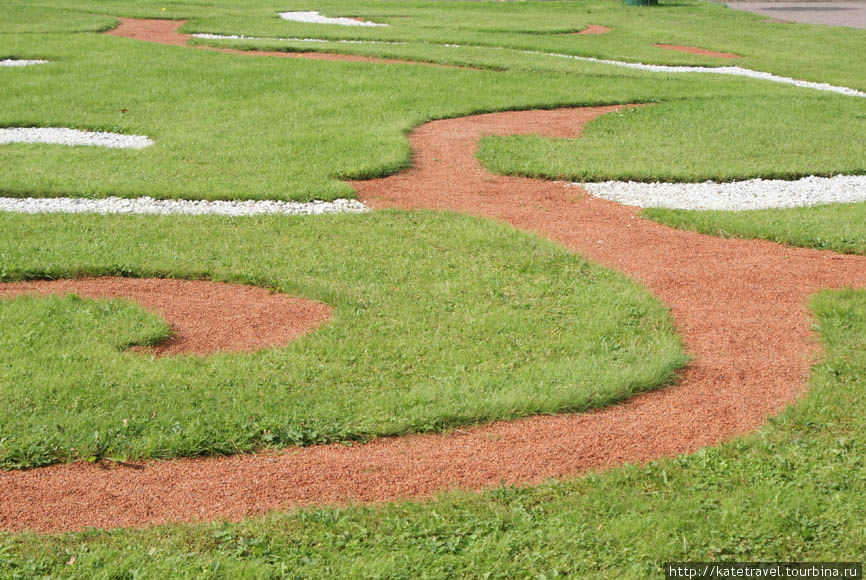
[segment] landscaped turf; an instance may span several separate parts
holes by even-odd
[[[660,75],[519,52],[526,49],[668,64],[730,64],[866,90],[862,66],[863,31],[760,22],[762,17],[686,0],[647,10],[609,2],[310,2],[114,0],[11,0],[1,8],[0,58],[49,58],[52,64],[0,71],[0,126],[45,125],[147,134],[156,146],[138,152],[22,145],[0,146],[0,194],[311,199],[352,195],[341,177],[382,175],[409,165],[405,132],[425,120],[493,110],[634,102],[659,103],[589,124],[584,143],[528,138],[486,140],[481,151],[486,162],[502,172],[578,176],[689,179],[865,171],[863,101],[758,81],[702,75]],[[0,280],[89,274],[168,275],[255,283],[331,303],[337,309],[332,323],[285,348],[249,355],[149,360],[119,349],[164,337],[164,323],[128,303],[49,298],[0,301],[0,457],[7,468],[81,457],[133,457],[235,452],[259,447],[443,428],[460,423],[598,405],[662,383],[684,358],[663,307],[619,276],[596,268],[546,242],[483,221],[450,215],[391,213],[319,218],[188,218],[0,215]],[[244,521],[50,536],[0,534],[0,577],[405,578],[656,577],[664,560],[858,560],[866,550],[863,392],[866,387],[866,293],[824,293],[814,300],[827,358],[814,369],[809,396],[753,436],[688,456],[530,488],[451,494],[431,502],[360,508],[306,510]],[[268,59],[153,45],[94,34],[111,26],[115,16],[187,18],[186,32],[409,41],[406,45],[321,44],[320,49],[475,66],[486,70]],[[647,215],[674,225],[863,253],[865,205],[703,216],[652,209]],[[391,28],[347,28],[290,23],[276,18],[276,11],[306,9],[389,22]],[[745,55],[735,63],[653,48],[655,42],[687,44]],[[238,41],[242,46],[313,50],[317,43]],[[591,24],[611,26],[614,32],[596,37],[567,34]]]
[[[149,135],[156,145],[136,151],[20,144],[0,146],[0,194],[18,196],[141,196],[221,199],[266,198],[306,200],[353,196],[344,178],[381,176],[408,166],[411,157],[404,134],[427,120],[495,110],[660,101],[666,104],[628,118],[605,143],[554,145],[525,138],[497,145],[497,169],[554,175],[582,175],[588,165],[572,163],[574,150],[596,150],[590,176],[628,177],[740,175],[783,164],[785,174],[866,172],[862,149],[863,121],[851,115],[860,100],[759,81],[710,75],[663,75],[498,48],[503,46],[637,60],[690,64],[708,59],[652,48],[652,42],[681,42],[745,52],[744,47],[759,47],[767,60],[742,65],[803,78],[858,87],[860,60],[853,56],[866,35],[858,31],[834,33],[834,43],[816,41],[829,33],[795,25],[778,34],[752,15],[703,4],[668,6],[656,11],[627,10],[604,3],[450,3],[446,6],[402,2],[322,5],[315,8],[333,14],[346,11],[366,17],[390,13],[392,27],[371,29],[291,23],[275,17],[285,7],[249,1],[202,4],[73,0],[59,5],[46,0],[36,4],[13,1],[9,20],[0,24],[0,56],[49,58],[52,64],[0,71],[4,95],[0,113],[0,126],[59,126]],[[411,40],[407,45],[326,44],[318,48],[468,65],[499,70],[444,69],[412,65],[317,62],[219,54],[99,35],[94,32],[112,26],[106,15],[190,18],[188,30],[285,36]],[[594,37],[561,33],[600,23],[615,27],[615,32]],[[718,144],[718,123],[725,120],[723,160],[707,164]],[[820,155],[799,155],[777,164],[791,151],[812,151],[820,139]],[[737,150],[764,155],[760,163],[737,158]],[[805,58],[795,47],[808,39],[814,53]],[[563,157],[550,168],[543,160],[552,149]],[[296,43],[282,48],[317,49],[317,43]],[[438,46],[440,42],[459,42],[486,48]],[[687,22],[691,24],[673,35],[659,32]],[[514,160],[512,152],[532,144]]]
[[[581,139],[552,139],[533,136],[489,137],[482,140],[478,155],[490,171],[580,181],[599,181],[612,180],[696,182],[708,180],[725,181],[755,178],[791,179],[811,175],[866,174],[866,101],[849,97],[816,95],[810,92],[800,92],[795,96],[755,98],[751,97],[697,98],[625,110],[601,117],[586,128]]]
[[[88,301],[21,301],[0,301],[0,467],[14,468],[103,455],[132,458],[247,452],[266,445],[283,446],[443,429],[461,424],[601,406],[667,383],[685,358],[664,307],[622,276],[592,265],[547,241],[493,223],[450,214],[385,212],[363,215],[241,218],[175,217],[26,216],[0,213],[0,280],[105,274],[197,278],[254,283],[334,305],[334,318],[321,329],[284,347],[251,355],[177,356],[155,360],[118,349],[118,345],[153,341],[154,331],[137,310],[121,311],[107,328],[105,317],[88,315],[96,307]]]
[[[866,550],[864,489],[866,485],[866,416],[861,410],[866,403],[866,292],[823,293],[813,300],[826,350],[826,360],[814,369],[809,395],[756,434],[722,446],[641,467],[623,467],[604,474],[527,488],[506,488],[479,494],[450,494],[428,503],[399,503],[383,507],[305,510],[250,519],[240,524],[221,523],[159,527],[141,531],[100,531],[50,536],[0,535],[0,576],[8,578],[165,578],[502,578],[662,578],[663,561],[858,561]]]
[[[843,253],[866,254],[866,203],[851,204],[836,204],[823,206],[739,212],[708,211],[702,212],[652,208],[643,212],[646,217],[673,227],[726,237],[759,238],[796,246],[830,250]]]

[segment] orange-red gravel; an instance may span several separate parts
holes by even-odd
[[[141,19],[118,18],[120,24],[115,28],[105,32],[110,35],[168,45],[185,46],[193,36],[188,34],[179,33],[178,29],[186,22],[181,20]],[[196,45],[196,48],[226,53],[283,58],[294,58],[318,60],[357,62],[410,64],[449,68],[460,68],[447,65],[406,60],[377,58],[358,55],[311,52],[294,52],[274,51],[240,50],[202,45]]]
[[[173,336],[160,345],[143,350],[157,356],[177,354],[210,354],[216,352],[248,352],[281,346],[319,326],[331,316],[332,308],[322,303],[271,292],[259,287],[203,281],[103,277],[21,282],[0,284],[0,299],[21,295],[64,295],[74,293],[83,298],[98,299],[118,298],[131,300],[163,316],[172,327]]]
[[[595,35],[608,33],[612,30],[607,27],[599,25],[588,25],[585,29],[573,34],[582,35]]]
[[[818,289],[866,285],[866,258],[784,247],[770,242],[723,239],[670,229],[639,218],[636,209],[589,197],[583,190],[568,184],[486,174],[474,156],[479,136],[529,133],[576,138],[586,122],[620,107],[496,113],[427,123],[410,134],[415,167],[391,178],[355,183],[360,198],[374,207],[453,210],[493,218],[550,238],[602,264],[629,273],[667,303],[693,360],[676,386],[637,396],[622,404],[589,413],[537,417],[470,428],[451,433],[380,439],[365,445],[331,445],[231,457],[143,463],[139,468],[106,468],[82,463],[0,474],[0,529],[58,531],[97,527],[142,526],[174,521],[239,518],[294,506],[378,501],[428,496],[449,488],[480,489],[506,484],[525,484],[697,450],[753,429],[804,392],[809,367],[818,349],[805,302]]]
[[[689,46],[666,44],[656,44],[655,46],[666,49],[675,51],[727,59],[732,59],[743,58],[739,55],[731,53],[714,51],[697,47]]]

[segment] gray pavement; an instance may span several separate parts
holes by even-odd
[[[775,20],[839,26],[858,28],[866,28],[866,1],[842,1],[759,2],[724,2],[727,6],[733,9],[749,11],[766,16],[770,19]]]

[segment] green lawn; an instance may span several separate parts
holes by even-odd
[[[580,181],[600,181],[611,180],[697,182],[708,180],[725,181],[755,178],[792,179],[809,175],[866,174],[866,100],[841,96],[829,97],[801,91],[795,96],[754,98],[747,96],[716,98],[693,98],[622,111],[602,117],[588,126],[580,140],[555,139],[532,136],[486,137],[482,142],[478,156],[490,171]]]
[[[557,178],[698,180],[866,172],[866,101],[754,80],[710,75],[663,75],[522,52],[530,50],[655,63],[721,65],[731,62],[662,50],[653,43],[678,43],[743,54],[736,66],[866,90],[861,57],[866,31],[762,22],[762,17],[690,0],[665,2],[657,9],[626,8],[618,2],[476,2],[203,0],[8,0],[0,10],[0,58],[46,58],[51,64],[0,70],[0,126],[61,126],[149,135],[156,145],[136,152],[35,145],[0,145],[0,195],[241,199],[330,199],[354,195],[344,179],[387,175],[411,164],[406,132],[425,121],[487,111],[623,103],[653,104],[600,118],[586,127],[585,139],[487,138],[479,156],[495,172]],[[0,214],[0,281],[105,274],[209,279],[253,284],[325,302],[336,308],[331,322],[286,347],[252,354],[148,359],[124,348],[159,341],[169,332],[163,320],[128,302],[53,298],[0,300],[0,468],[13,469],[81,458],[134,458],[236,453],[260,448],[436,430],[463,424],[602,406],[666,384],[686,358],[664,306],[624,276],[602,269],[544,240],[483,220],[438,213],[380,212],[362,215],[247,218]],[[235,524],[215,523],[55,535],[0,534],[0,578],[455,578],[658,577],[665,560],[859,560],[866,551],[866,414],[866,291],[824,292],[812,300],[826,355],[813,369],[809,394],[757,433],[695,454],[532,487],[451,493],[431,501],[276,513]],[[866,252],[866,204],[742,213],[647,210],[646,216],[679,227],[854,253]],[[465,68],[271,59],[149,44],[96,34],[113,26],[118,16],[187,19],[184,31],[263,36],[388,41],[385,45],[270,41],[206,42],[253,48],[337,51],[458,65]],[[346,28],[285,22],[275,12],[307,9],[386,22],[390,28]],[[607,36],[570,35],[591,23],[614,28]]]
[[[139,458],[236,453],[270,445],[281,446],[439,430],[463,424],[601,406],[668,383],[685,358],[665,308],[625,277],[592,265],[550,242],[496,224],[451,214],[385,212],[362,215],[246,218],[176,217],[26,216],[0,213],[0,280],[90,275],[161,276],[251,283],[325,302],[336,308],[331,323],[287,346],[250,355],[178,356],[155,360],[122,350],[123,345],[153,343],[166,330],[137,309],[102,306],[87,300],[0,300],[0,468],[26,467],[91,456]]]
[[[28,534],[0,535],[0,576],[7,578],[408,578],[448,579],[453,578],[662,578],[661,563],[674,560],[807,561],[858,561],[866,551],[864,488],[866,484],[866,413],[866,292],[823,292],[814,301],[827,358],[814,368],[809,395],[756,434],[719,447],[641,467],[628,466],[603,474],[526,488],[504,488],[480,494],[452,493],[427,503],[404,502],[381,507],[303,510],[247,520],[239,524],[218,523],[42,536]]]
[[[599,120],[596,135],[614,137],[563,144],[529,137],[486,143],[483,156],[498,170],[543,175],[650,179],[661,176],[683,179],[754,174],[773,168],[784,175],[866,171],[862,142],[864,127],[861,100],[760,81],[711,75],[663,75],[516,51],[506,47],[670,63],[702,63],[701,58],[651,47],[652,42],[683,42],[747,53],[746,47],[760,47],[765,60],[737,64],[804,78],[863,88],[857,49],[866,37],[862,31],[833,32],[833,43],[816,41],[831,33],[820,28],[786,27],[779,31],[753,16],[712,5],[684,3],[653,10],[627,10],[607,3],[546,3],[453,2],[446,5],[410,2],[323,4],[315,8],[331,14],[347,13],[393,21],[389,29],[296,24],[276,18],[276,12],[290,7],[250,1],[209,3],[116,1],[13,2],[0,26],[0,57],[45,58],[52,64],[0,71],[0,126],[60,126],[148,135],[156,141],[152,147],[135,151],[20,144],[0,146],[0,194],[14,196],[140,196],[221,199],[329,199],[354,196],[343,179],[382,176],[407,167],[411,158],[404,134],[427,120],[498,110],[638,102],[664,103],[625,119]],[[372,38],[410,42],[405,45],[324,44],[319,48],[473,66],[477,69],[445,69],[414,65],[317,62],[221,54],[152,44],[96,34],[115,22],[109,15],[190,18],[185,29],[215,32],[330,38]],[[616,32],[589,37],[562,34],[589,24],[609,24]],[[316,43],[290,43],[282,49],[316,49]],[[713,159],[721,141],[724,150],[719,163]],[[443,42],[469,44],[464,47],[442,47]],[[591,148],[594,153],[585,165],[583,153]],[[771,153],[757,163],[754,152]],[[808,60],[799,47],[809,42]]]
[[[735,212],[709,211],[701,212],[652,208],[642,212],[649,218],[673,227],[726,237],[759,238],[796,246],[830,250],[843,253],[866,254],[866,203],[851,204],[836,204],[812,207]]]

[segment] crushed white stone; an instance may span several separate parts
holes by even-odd
[[[799,80],[789,77],[778,76],[770,73],[734,66],[712,67],[690,66],[652,65],[647,64],[586,57],[557,53],[545,53],[537,51],[522,51],[527,54],[543,54],[543,55],[604,64],[621,67],[663,73],[704,73],[746,77],[818,90],[862,98],[866,98],[866,93],[851,88],[816,82]]]
[[[671,73],[675,74],[686,73],[718,74],[732,76],[738,76],[762,80],[861,98],[866,98],[866,93],[855,89],[823,83],[795,79],[761,71],[757,71],[736,66],[711,67],[695,66],[654,65],[557,53],[527,50],[522,50],[523,54],[547,56],[568,59],[660,73]],[[272,38],[231,35],[195,34],[197,38],[210,39],[277,40],[311,42],[328,42],[327,40],[310,38]],[[328,19],[322,16],[325,20],[345,20],[347,25],[388,26],[384,24],[370,23],[362,23],[349,19]],[[386,42],[382,41],[356,40],[336,41],[337,42],[360,44],[381,44]],[[440,47],[461,48],[460,44],[441,44]],[[287,14],[319,14],[316,12],[280,13],[283,18]],[[501,47],[484,47],[488,48],[503,48]],[[308,22],[312,20],[298,20]],[[296,18],[286,18],[292,20]]]
[[[333,40],[317,38],[285,37],[258,37],[239,35],[228,35],[205,33],[197,33],[192,35],[196,38],[214,40],[245,40],[268,41],[302,42],[317,43],[326,43],[330,42],[344,44],[382,44],[397,45],[406,44],[405,42],[393,41],[361,40],[355,40],[341,39]]]
[[[615,202],[642,207],[655,207],[696,210],[727,210],[731,211],[808,206],[836,203],[866,202],[866,176],[838,175],[830,178],[812,176],[793,181],[756,179],[734,182],[673,183],[606,182],[578,184],[592,195]]]
[[[0,61],[0,67],[19,67],[35,65],[48,63],[48,60],[36,60],[14,59],[4,59]]]
[[[152,145],[153,141],[146,136],[128,135],[106,132],[95,132],[64,128],[13,127],[0,129],[0,144],[25,143],[34,143],[64,145],[69,146],[94,146],[110,148],[121,148],[140,149]]]
[[[148,197],[132,198],[109,197],[102,199],[68,198],[18,198],[0,197],[0,212],[29,213],[87,213],[110,214],[167,214],[246,216],[269,214],[315,215],[334,213],[359,213],[369,211],[361,201],[350,199],[339,199],[328,202],[318,200],[306,203],[285,201],[216,201],[194,200],[159,200]]]
[[[283,19],[298,22],[322,24],[332,24],[346,26],[383,27],[387,27],[389,24],[355,20],[351,18],[339,17],[334,18],[325,16],[317,11],[291,11],[289,12],[282,12],[278,15]]]

